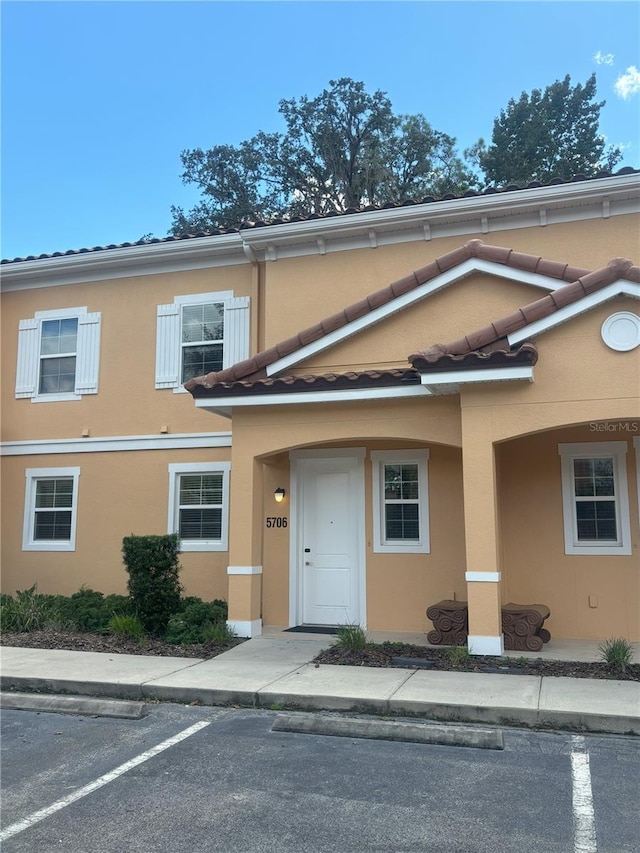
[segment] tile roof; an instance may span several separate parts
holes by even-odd
[[[544,318],[621,278],[640,283],[640,268],[625,258],[612,259],[604,268],[592,271],[503,247],[488,245],[479,239],[474,239],[339,312],[264,351],[221,371],[194,378],[185,383],[185,387],[195,397],[227,396],[238,394],[279,392],[307,389],[370,387],[372,383],[389,385],[416,381],[417,373],[457,369],[470,369],[537,363],[538,351],[533,343],[527,341],[515,348],[510,347],[507,336],[531,323]],[[470,259],[476,258],[546,276],[567,283],[553,292],[474,332],[448,344],[437,344],[408,356],[412,369],[376,370],[319,375],[267,377],[266,370],[268,366],[376,309]]]
[[[517,269],[536,273],[572,284],[533,304],[543,303],[542,310],[528,306],[519,311],[506,327],[502,320],[498,335],[493,325],[482,330],[487,343],[502,338],[513,330],[510,326],[520,320],[531,323],[531,315],[540,310],[551,311],[565,303],[567,293],[575,299],[584,294],[583,281],[592,289],[598,281],[603,286],[618,277],[611,265],[594,273],[582,268],[501,247],[489,245],[476,238],[456,249],[437,258],[429,264],[419,269],[272,347],[217,373],[212,373],[189,380],[185,386],[191,392],[198,384],[206,388],[250,378],[254,380],[266,377],[266,367],[360,318],[472,258],[476,258]],[[469,345],[466,338],[461,342],[454,342],[457,347],[451,354],[467,353],[486,344]],[[631,262],[619,260],[611,263],[619,265],[614,269],[633,268]],[[426,352],[421,354],[427,360]]]
[[[535,181],[522,185],[512,185],[502,188],[488,188],[483,191],[469,190],[460,195],[448,194],[438,198],[429,196],[418,200],[407,199],[400,202],[389,202],[382,205],[370,205],[360,208],[349,208],[343,212],[331,211],[325,214],[311,214],[307,216],[296,216],[288,218],[276,218],[267,221],[259,220],[242,222],[237,227],[207,230],[178,236],[169,236],[162,238],[141,239],[137,241],[95,246],[90,248],[73,249],[23,257],[8,258],[0,260],[1,265],[108,251],[110,250],[163,243],[177,242],[207,237],[238,233],[244,231],[290,223],[329,219],[337,217],[345,217],[355,214],[406,207],[424,204],[437,204],[438,202],[508,193],[521,190],[541,188],[631,174],[639,174],[640,170],[628,166],[614,172],[602,170],[593,176],[577,175],[568,180],[554,179],[546,183]]]
[[[216,395],[232,396],[237,397],[257,394],[262,395],[311,390],[315,391],[334,390],[349,390],[376,387],[395,387],[399,385],[420,385],[420,374],[412,367],[378,370],[348,371],[342,374],[334,373],[299,375],[288,375],[280,377],[263,378],[216,383],[214,387]],[[211,396],[209,387],[201,384],[194,384],[190,389],[194,397],[202,397]]]
[[[426,368],[444,362],[450,364],[473,353],[479,356],[496,349],[502,351],[509,350],[507,336],[523,328],[532,323],[548,317],[560,309],[575,303],[584,297],[601,289],[621,278],[640,284],[640,268],[625,258],[615,258],[606,267],[590,272],[585,271],[573,282],[521,308],[509,315],[448,344],[438,344],[409,356],[409,362],[415,366],[422,365]]]

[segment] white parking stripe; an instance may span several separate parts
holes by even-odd
[[[580,736],[573,736],[571,759],[573,793],[572,797],[574,834],[574,853],[597,853],[597,844],[589,758],[584,737]]]
[[[84,797],[158,754],[176,744],[184,740],[210,724],[210,721],[201,721],[128,761],[113,770],[51,805],[34,813],[28,817],[7,827],[0,832],[0,841],[3,841],[25,830],[60,810]]]

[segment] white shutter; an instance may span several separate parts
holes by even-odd
[[[34,318],[20,321],[19,326],[15,397],[20,398],[29,398],[35,396],[37,391],[39,360],[39,322]]]
[[[225,300],[224,325],[224,339],[223,368],[227,368],[249,357],[249,306],[250,302],[249,297],[236,297]]]
[[[155,381],[155,389],[174,388],[180,384],[180,317],[181,305],[173,304],[158,305],[157,310],[156,370]]]
[[[96,394],[98,390],[98,383],[100,348],[100,332],[101,316],[100,312],[82,314],[78,318],[75,394]]]

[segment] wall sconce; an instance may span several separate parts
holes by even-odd
[[[278,487],[274,492],[274,496],[275,500],[277,503],[281,503],[285,497],[286,493],[285,489],[281,487]]]

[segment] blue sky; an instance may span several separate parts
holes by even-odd
[[[599,100],[604,99],[600,128],[609,142],[624,147],[624,165],[640,167],[640,10],[637,2],[481,2],[368,2],[294,2],[170,2],[113,0],[106,2],[37,2],[3,0],[2,11],[2,258],[137,240],[147,233],[165,237],[171,224],[170,205],[192,206],[198,199],[196,190],[181,183],[180,151],[189,148],[238,143],[260,131],[280,131],[279,99],[318,94],[332,78],[350,77],[387,92],[396,113],[423,113],[434,128],[456,136],[460,151],[482,137],[490,140],[493,120],[510,99],[570,75],[574,84],[597,73]]]

